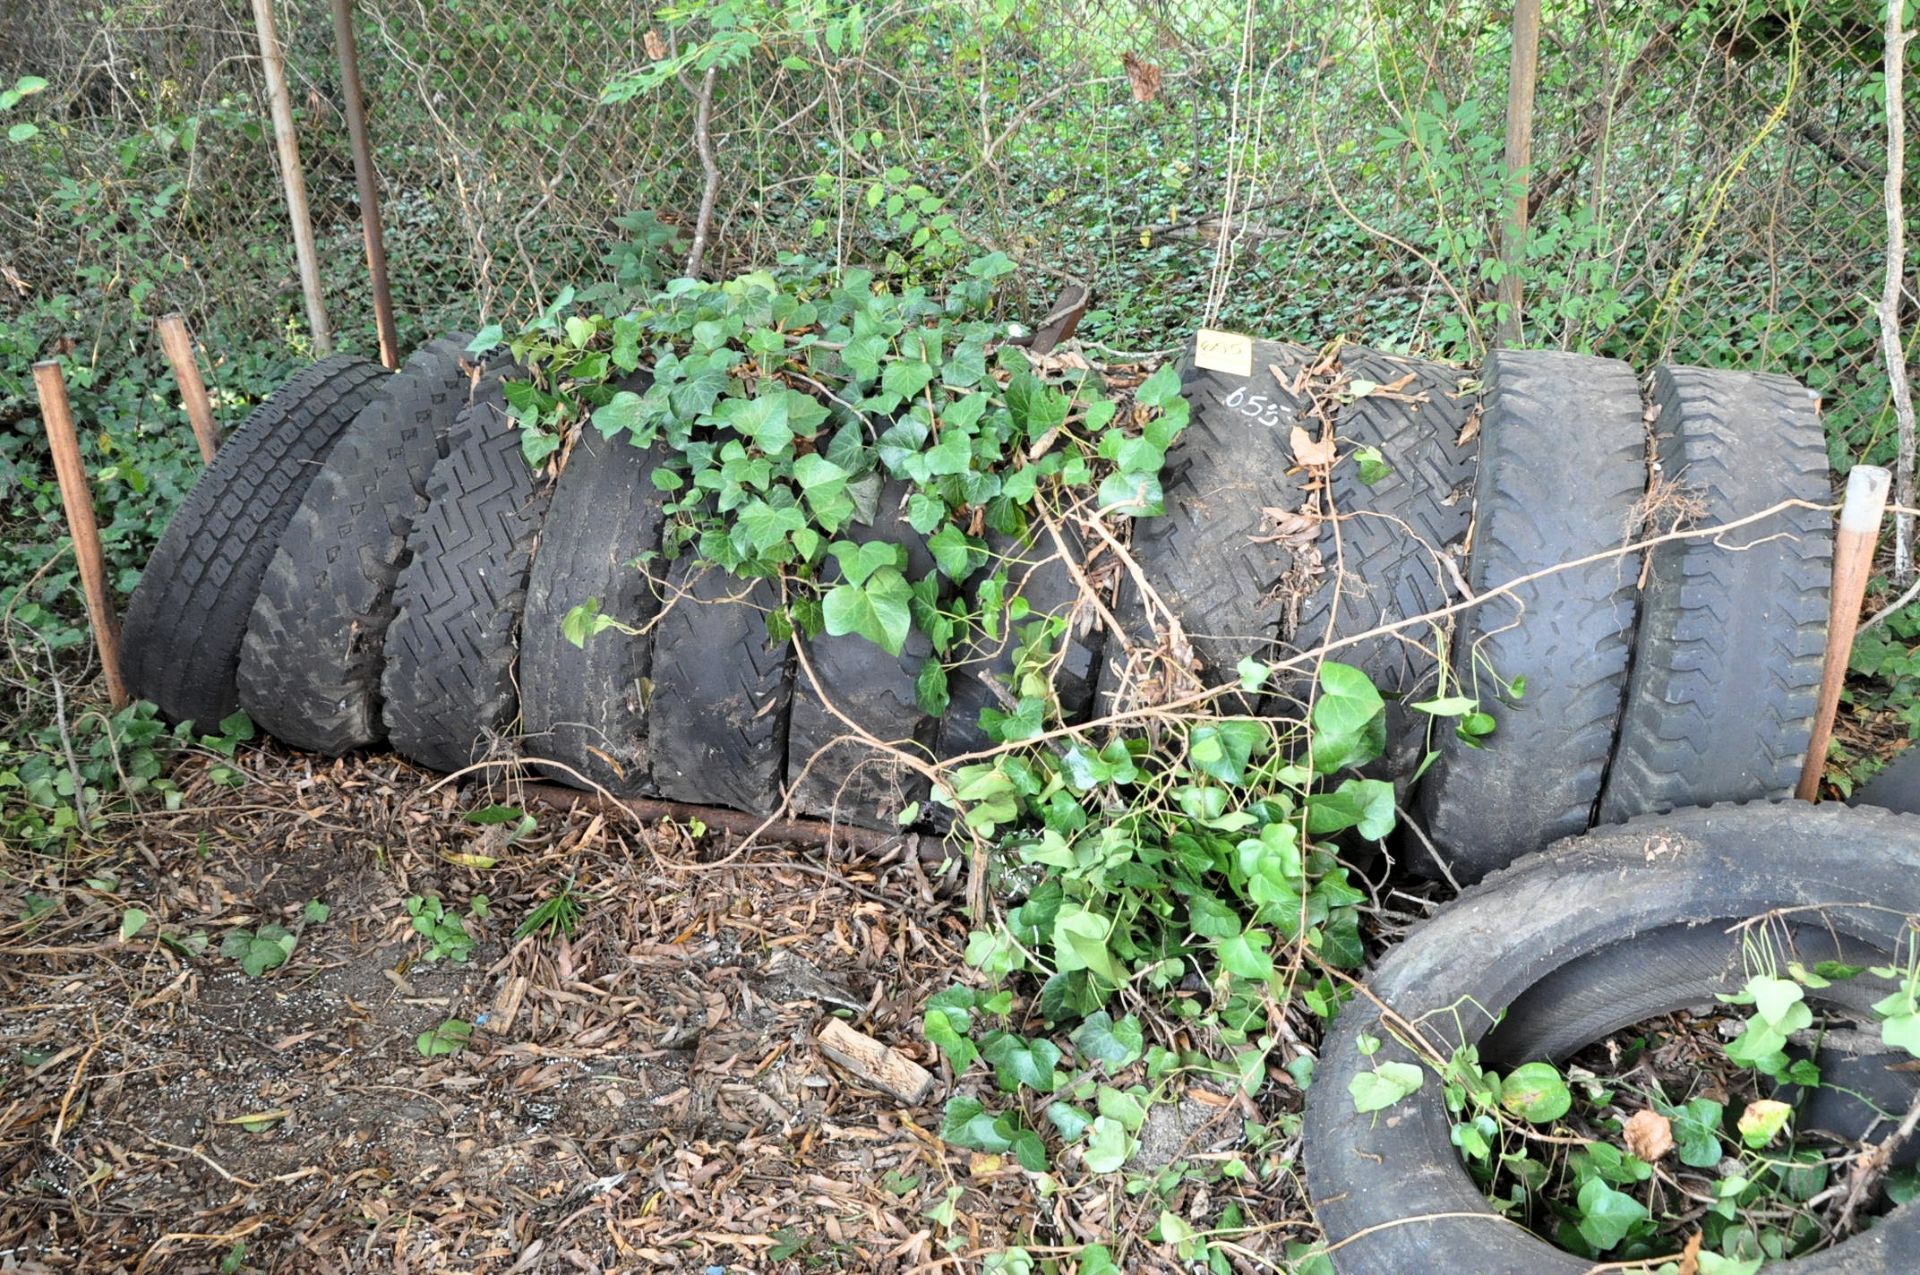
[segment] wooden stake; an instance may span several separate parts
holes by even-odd
[[[118,648],[118,625],[106,580],[105,564],[91,496],[60,364],[52,359],[34,364],[33,373],[85,596],[90,621],[113,708],[120,709],[130,701],[121,677]]]
[[[1503,312],[1495,338],[1501,346],[1518,346],[1522,339],[1523,276],[1528,232],[1528,174],[1532,161],[1532,129],[1542,9],[1541,0],[1515,0],[1512,17],[1512,41],[1507,104],[1504,167],[1512,202],[1501,236],[1500,253],[1505,271],[1495,291]]]
[[[178,312],[165,315],[158,320],[157,327],[164,353],[169,361],[204,464],[210,464],[218,447],[218,435],[209,399],[201,376],[192,342],[183,317]]]
[[[1850,472],[1834,546],[1828,639],[1812,734],[1795,796],[1805,801],[1816,801],[1826,762],[1827,751],[1871,569],[1892,475],[1886,468],[1857,464]]]
[[[284,56],[275,26],[274,0],[252,0],[275,139],[314,348],[321,356],[332,354],[331,331],[324,304],[306,190],[285,71]]]
[[[383,235],[377,179],[366,122],[352,21],[352,0],[331,0],[344,110],[356,176],[358,195],[381,360],[390,371],[400,367]]]

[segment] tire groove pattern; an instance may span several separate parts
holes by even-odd
[[[1825,642],[1832,536],[1829,515],[1815,509],[1793,509],[1737,532],[1726,546],[1704,537],[1672,542],[1652,549],[1626,708],[1600,811],[1603,823],[1684,805],[1782,795],[1793,788],[1809,740]],[[1697,492],[1705,503],[1704,525],[1728,522],[1790,498],[1821,504],[1831,496],[1824,429],[1808,391],[1790,378],[1664,365],[1655,374],[1655,447],[1663,476]]]
[[[133,695],[153,701],[169,720],[196,722],[207,730],[239,708],[237,677],[246,627],[264,576],[291,518],[329,450],[388,379],[384,368],[353,356],[334,356],[303,369],[255,408],[222,446],[169,522],[129,603],[122,638],[124,673]]]
[[[378,709],[383,643],[395,611],[394,592],[414,521],[426,504],[427,481],[446,444],[446,433],[472,393],[466,334],[452,334],[422,346],[359,413],[318,470],[280,542],[253,607],[243,648],[239,680],[241,702],[255,722],[290,745],[332,756],[375,743],[385,736]]]
[[[1494,708],[1497,727],[1479,749],[1464,745],[1443,720],[1438,758],[1420,784],[1419,803],[1429,834],[1462,884],[1590,825],[1620,718],[1634,630],[1639,557],[1628,556],[1546,576],[1466,613],[1453,642],[1454,675],[1464,694],[1491,699],[1497,682],[1526,677],[1525,696]],[[1634,509],[1647,487],[1646,445],[1638,381],[1625,363],[1567,353],[1495,351],[1487,360],[1476,494],[1477,514],[1467,582],[1478,593],[1564,562],[1612,549],[1628,541]]]
[[[1401,393],[1426,396],[1423,404],[1370,395],[1357,399],[1336,418],[1343,452],[1376,447],[1390,472],[1370,487],[1349,453],[1329,473],[1334,510],[1340,517],[1338,550],[1332,523],[1323,523],[1317,544],[1326,573],[1302,603],[1297,624],[1285,635],[1294,651],[1302,651],[1388,623],[1435,610],[1448,600],[1449,590],[1436,554],[1449,552],[1466,538],[1472,517],[1476,446],[1457,444],[1472,409],[1472,399],[1459,391],[1465,372],[1445,364],[1388,355],[1356,346],[1341,350],[1342,370],[1350,376],[1392,386],[1412,372],[1414,379]],[[1425,744],[1425,716],[1405,709],[1401,703],[1435,682],[1437,636],[1411,631],[1373,638],[1332,653],[1331,659],[1360,668],[1388,699],[1388,752],[1376,768],[1386,777],[1411,775]]]
[[[397,581],[395,618],[388,629],[382,685],[384,717],[394,749],[418,763],[446,772],[474,762],[492,734],[512,724],[519,707],[514,677],[517,635],[533,551],[551,486],[529,467],[520,450],[519,430],[507,413],[502,377],[485,378],[449,433],[447,455],[434,466],[427,488],[428,503],[409,537],[409,560]]]
[[[765,815],[779,806],[785,770],[793,679],[791,643],[769,641],[765,615],[780,603],[779,589],[771,580],[739,580],[718,567],[701,567],[691,552],[669,566],[664,608],[656,624],[652,649],[653,696],[648,717],[648,739],[654,784],[663,798],[700,804],[714,804]]]
[[[647,719],[653,642],[650,633],[629,634],[616,628],[588,637],[584,647],[575,647],[561,632],[567,613],[590,598],[599,599],[602,613],[627,626],[644,630],[658,614],[660,596],[643,563],[661,548],[664,494],[652,485],[650,473],[667,459],[663,446],[635,447],[626,436],[610,439],[589,427],[577,440],[555,488],[531,572],[521,638],[520,681],[523,726],[528,751],[563,763],[619,796],[638,796],[651,791]],[[553,778],[577,786],[581,780],[555,768]]]

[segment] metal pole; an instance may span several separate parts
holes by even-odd
[[[1834,545],[1828,636],[1822,678],[1809,746],[1795,795],[1801,800],[1816,801],[1825,764],[1828,746],[1867,587],[1892,476],[1886,468],[1857,464],[1850,472]]]
[[[303,172],[285,74],[284,55],[275,29],[274,0],[252,0],[261,53],[261,57],[286,198],[310,327],[316,352],[324,356],[332,353],[332,338],[323,300]]]
[[[363,99],[352,20],[352,0],[332,0],[332,12],[346,119],[355,168],[359,203],[382,363],[390,370],[397,370],[400,363],[386,263],[377,180],[364,113]]]
[[[1502,232],[1500,254],[1504,269],[1495,293],[1503,313],[1496,332],[1496,343],[1505,346],[1518,345],[1522,339],[1523,273],[1527,244],[1532,122],[1541,24],[1541,0],[1515,0],[1512,21],[1512,43],[1507,106],[1504,168],[1512,201]]]
[[[107,587],[105,564],[90,491],[60,364],[55,359],[35,363],[33,372],[83,589],[91,626],[112,705],[117,711],[130,701],[121,675],[118,646],[118,623]]]
[[[157,324],[161,345],[170,364],[204,464],[211,463],[218,447],[218,435],[209,399],[198,366],[191,339],[182,316],[178,312],[161,316]]]

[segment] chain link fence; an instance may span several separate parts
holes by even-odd
[[[715,212],[706,269],[726,273],[794,252],[901,272],[932,285],[969,257],[996,247],[1027,264],[1033,304],[1044,304],[1056,271],[1092,281],[1099,309],[1084,332],[1111,345],[1169,347],[1203,321],[1291,339],[1350,338],[1466,358],[1478,353],[1497,324],[1498,228],[1510,191],[1501,160],[1509,40],[1504,17],[1481,6],[1260,0],[1074,0],[1047,7],[992,0],[950,5],[715,5],[696,23],[610,0],[357,0],[356,25],[403,339],[537,310],[567,286],[682,263],[712,167]],[[1792,372],[1826,395],[1838,459],[1884,456],[1890,426],[1871,313],[1884,263],[1880,10],[1866,0],[1668,5],[1592,0],[1548,5],[1535,113],[1525,336],[1529,343]],[[4,2],[0,88],[30,74],[48,85],[0,118],[22,138],[0,145],[0,284],[37,330],[12,341],[114,357],[163,309],[184,308],[209,344],[304,339],[300,299],[247,0],[133,0],[110,9]],[[324,0],[278,0],[328,304],[337,331],[370,346],[371,312],[328,8]],[[719,60],[716,70],[633,78],[697,44]]]

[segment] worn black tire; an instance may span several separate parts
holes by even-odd
[[[1640,558],[1634,554],[1548,575],[1465,614],[1453,640],[1455,683],[1497,717],[1496,729],[1478,749],[1462,743],[1446,721],[1438,722],[1439,756],[1420,784],[1419,803],[1428,833],[1456,881],[1467,883],[1591,824],[1619,723],[1633,637]],[[1474,538],[1466,576],[1476,594],[1548,568],[1618,547],[1631,539],[1634,510],[1647,488],[1646,439],[1638,380],[1622,362],[1554,351],[1495,351],[1485,366]],[[1499,697],[1499,686],[1523,675],[1526,693],[1515,701]]]
[[[859,634],[805,639],[804,654],[812,676],[797,672],[788,737],[787,776],[789,799],[798,813],[884,830],[898,827],[898,818],[911,803],[925,802],[929,782],[918,772],[855,741],[833,743],[850,732],[824,705],[829,702],[873,737],[931,761],[939,724],[918,706],[915,682],[922,663],[934,656],[930,640],[915,627],[897,658]],[[907,523],[901,508],[907,494],[906,482],[892,479],[882,487],[877,513],[871,526],[850,526],[843,535],[858,544],[877,539],[907,549],[907,577],[911,581],[935,570],[923,537]],[[830,586],[837,578],[837,564],[830,564],[822,582]]]
[[[129,603],[121,641],[123,672],[132,694],[154,702],[165,717],[210,729],[240,707],[236,681],[246,627],[264,576],[288,523],[331,448],[387,380],[386,370],[352,356],[334,356],[302,370],[256,407],[223,445],[168,524]]]
[[[1418,1062],[1382,1020],[1382,1003],[1403,1021],[1416,1021],[1442,1054],[1488,1037],[1490,1018],[1513,1006],[1493,1052],[1504,1061],[1558,1054],[1653,1015],[1705,1004],[1744,981],[1740,947],[1756,935],[1732,924],[1783,910],[1803,909],[1790,932],[1773,925],[1759,932],[1819,959],[1828,952],[1870,949],[1888,958],[1905,949],[1903,934],[1920,909],[1920,822],[1873,810],[1758,803],[1656,815],[1570,839],[1492,876],[1394,948],[1369,981],[1370,997],[1356,997],[1342,1012],[1323,1048],[1306,1109],[1304,1155],[1309,1193],[1341,1275],[1396,1275],[1435,1268],[1464,1275],[1578,1275],[1592,1264],[1553,1247],[1493,1212],[1451,1145],[1451,1117],[1435,1077],[1387,1112],[1356,1114],[1349,1085],[1381,1061]],[[1834,1275],[1904,1272],[1920,1267],[1920,1208],[1898,1208],[1865,1233],[1814,1256],[1767,1269]],[[1558,996],[1528,997],[1562,971],[1596,959],[1620,977],[1577,981],[1560,986]],[[1358,1049],[1363,1035],[1385,1042],[1371,1059]],[[1607,961],[1624,948],[1648,957]]]
[[[770,641],[765,618],[781,601],[778,586],[769,580],[739,580],[718,567],[701,567],[691,554],[671,564],[652,643],[652,698],[647,729],[653,782],[663,798],[766,814],[781,805],[793,680],[792,643]]]
[[[1288,392],[1273,369],[1290,378],[1316,356],[1303,346],[1255,341],[1249,378],[1186,364],[1181,389],[1190,406],[1189,424],[1168,451],[1162,478],[1164,514],[1133,520],[1131,551],[1144,576],[1182,623],[1205,685],[1229,685],[1238,681],[1237,664],[1246,655],[1266,662],[1274,659],[1287,609],[1275,588],[1293,563],[1286,547],[1267,542],[1265,507],[1276,504],[1292,460],[1290,430],[1303,421],[1304,402]],[[1099,683],[1103,710],[1128,707],[1133,698],[1122,643],[1110,643]],[[1146,610],[1130,580],[1123,580],[1114,613],[1136,645],[1153,646]]]
[[[519,429],[507,414],[502,378],[485,377],[448,434],[448,454],[434,466],[428,485],[428,506],[415,522],[396,590],[397,612],[388,630],[382,684],[383,714],[393,748],[415,762],[448,772],[471,764],[517,716],[516,641],[533,551],[552,486],[530,468],[521,452]]]
[[[1649,581],[1643,595],[1624,716],[1599,813],[1605,823],[1680,805],[1785,794],[1793,788],[1808,744],[1826,637],[1831,550],[1831,520],[1819,509],[1795,508],[1728,534],[1725,544],[1706,537],[1670,542],[1650,551]],[[1703,497],[1707,527],[1757,513],[1789,498],[1824,505],[1831,497],[1825,433],[1813,399],[1797,382],[1782,376],[1704,370],[1667,364],[1655,372],[1655,446],[1660,473]]]
[[[1909,745],[1848,799],[1848,804],[1877,807],[1907,814],[1920,814],[1920,749]]]
[[[982,637],[959,655],[960,663],[949,671],[949,708],[939,724],[937,752],[943,760],[996,746],[980,726],[979,715],[983,708],[1006,710],[1006,704],[993,688],[994,683],[1011,695],[1020,630],[1042,617],[1058,617],[1068,626],[1056,649],[1051,682],[1063,723],[1084,723],[1092,706],[1104,632],[1083,601],[1082,592],[1044,526],[1036,523],[1026,538],[988,534],[989,561],[981,575],[1005,569],[1008,579],[1007,598],[1022,597],[1029,606],[1028,618],[1018,622],[995,644]],[[1084,548],[1070,530],[1062,528],[1062,537],[1077,563],[1084,558]]]
[[[241,703],[257,725],[287,743],[332,757],[383,739],[378,696],[384,638],[394,613],[394,593],[414,519],[426,505],[426,481],[444,450],[446,432],[470,398],[473,364],[465,352],[470,336],[459,333],[430,342],[414,353],[345,431],[315,475],[273,555],[252,610],[242,651],[238,682]]]
[[[652,791],[647,737],[653,638],[648,630],[660,609],[661,590],[648,573],[648,564],[661,547],[665,495],[649,479],[666,458],[664,447],[636,448],[626,436],[609,439],[590,427],[578,439],[556,484],[530,576],[520,642],[519,682],[524,743],[529,754],[559,762],[618,796],[638,796]],[[591,598],[599,601],[601,613],[640,633],[611,629],[590,637],[578,648],[562,634],[566,614]],[[556,767],[550,771],[559,781],[580,786],[582,779]]]
[[[1458,555],[1472,521],[1476,445],[1459,443],[1475,403],[1462,389],[1463,370],[1439,363],[1346,346],[1339,354],[1346,375],[1387,387],[1413,377],[1398,393],[1424,402],[1369,395],[1356,399],[1337,418],[1341,455],[1328,476],[1340,541],[1336,547],[1334,521],[1323,523],[1316,543],[1325,573],[1301,604],[1297,622],[1284,632],[1293,651],[1303,651],[1389,623],[1436,610],[1451,600],[1450,576],[1439,558]],[[1360,668],[1388,700],[1387,755],[1368,772],[1396,780],[1411,776],[1425,750],[1427,717],[1404,707],[1435,687],[1440,636],[1433,631],[1408,630],[1365,640],[1335,651],[1328,658]],[[1390,472],[1373,485],[1365,484],[1353,453],[1361,447],[1377,448]]]

